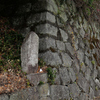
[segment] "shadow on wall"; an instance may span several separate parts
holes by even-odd
[[[15,13],[19,7],[27,3],[32,3],[30,2],[34,3],[39,1],[36,0],[0,0],[0,15],[8,17],[12,16],[11,17],[15,15]]]

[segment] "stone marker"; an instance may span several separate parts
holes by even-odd
[[[21,61],[22,71],[28,73],[26,74],[37,72],[38,66],[38,50],[39,42],[39,38],[36,33],[32,32],[28,33],[30,34],[27,34],[22,45],[21,50]]]

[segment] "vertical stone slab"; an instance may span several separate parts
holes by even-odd
[[[36,33],[32,32],[28,33],[30,34],[27,34],[22,45],[21,50],[21,61],[22,71],[28,73],[33,73],[37,71],[38,67],[38,50],[39,42],[39,38]]]

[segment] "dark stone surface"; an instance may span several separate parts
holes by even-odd
[[[69,92],[68,87],[60,85],[51,85],[50,89],[51,91],[51,99],[54,100],[59,100],[62,99],[60,100],[69,99]]]
[[[30,73],[32,74],[28,74],[27,77],[31,84],[36,85],[34,86],[39,85],[40,82],[47,83],[48,79],[47,81],[47,73]]]

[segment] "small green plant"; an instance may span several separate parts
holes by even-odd
[[[41,81],[40,81],[38,85],[43,85],[45,83]]]
[[[30,83],[28,79],[26,81],[27,86],[30,87]]]
[[[50,84],[54,84],[54,80],[56,76],[55,74],[57,73],[51,69],[53,68],[49,67],[47,69],[48,81]]]
[[[84,65],[83,61],[80,66],[82,67]]]
[[[98,89],[97,85],[95,88],[96,92]]]
[[[93,65],[95,65],[95,61],[91,61]]]
[[[76,82],[73,83],[78,84]]]
[[[88,3],[90,6],[91,6],[94,0],[89,0]]]
[[[40,68],[41,68],[46,65],[46,64],[43,60],[39,58],[38,65],[39,63]]]
[[[60,15],[61,13],[61,11],[59,9],[57,15]]]
[[[90,16],[91,12],[89,8],[86,9],[88,15]]]

